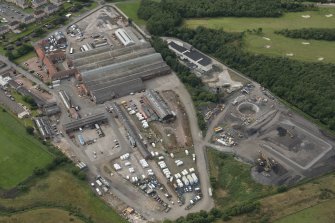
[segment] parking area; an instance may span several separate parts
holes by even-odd
[[[37,78],[43,81],[46,80],[48,80],[48,75],[46,70],[42,65],[41,61],[37,58],[39,57],[34,57],[29,59],[23,63],[23,66],[27,68],[31,74],[35,75]]]
[[[145,145],[151,155],[152,160],[144,160],[138,153],[138,157],[132,153],[125,159],[119,159],[113,160],[111,168],[128,181],[136,185],[146,193],[153,193],[159,196],[160,192],[156,192],[155,185],[149,187],[146,179],[153,176],[159,186],[164,186],[165,193],[162,194],[165,199],[158,198],[169,204],[169,209],[174,207],[170,206],[179,203],[181,206],[186,204],[184,208],[189,209],[202,197],[196,165],[196,156],[193,149],[192,138],[190,134],[188,119],[186,115],[185,110],[177,94],[172,91],[159,91],[158,93],[169,107],[172,109],[177,116],[172,121],[164,122],[159,121],[158,115],[154,112],[154,108],[149,105],[146,96],[147,92],[137,92],[119,100],[122,110],[126,113],[129,118],[129,122],[137,129],[141,139],[145,140]]]
[[[100,127],[102,132],[99,136],[99,133],[96,128],[92,129],[87,128],[81,131],[76,132],[76,141],[85,152],[87,156],[91,161],[98,162],[102,160],[108,159],[112,159],[120,154],[121,151],[128,151],[128,148],[121,147],[119,142],[111,126],[107,125],[101,125]],[[86,145],[80,145],[79,137],[82,137]]]

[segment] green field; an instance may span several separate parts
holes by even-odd
[[[84,219],[84,222],[88,222],[88,218],[92,218],[90,222],[105,223],[121,223],[126,222],[114,210],[109,207],[99,198],[92,192],[86,181],[81,181],[76,178],[64,167],[49,173],[47,177],[40,179],[35,179],[29,183],[30,187],[28,192],[13,199],[8,199],[0,198],[0,207],[13,208],[18,211],[23,208],[27,211],[38,209],[54,209],[62,209],[69,213],[70,212],[74,214],[81,215],[81,219]],[[69,221],[61,221],[65,215],[61,213],[53,222],[71,222]],[[26,221],[29,222],[39,222],[37,221]],[[72,207],[71,211],[67,210]],[[4,214],[2,210],[0,214]],[[72,217],[69,214],[68,217]]]
[[[133,1],[121,2],[117,3],[117,7],[121,10],[130,18],[138,25],[145,25],[145,20],[138,18],[137,13],[138,10],[140,6],[140,0],[137,0]]]
[[[286,54],[293,54],[290,58],[298,59],[306,61],[312,61],[316,62],[320,57],[324,58],[323,62],[328,62],[335,63],[335,55],[334,51],[335,47],[335,42],[311,40],[293,39],[275,34],[274,31],[287,28],[288,29],[313,28],[335,28],[335,12],[335,8],[320,8],[319,11],[313,11],[293,13],[287,13],[283,16],[279,18],[238,18],[234,17],[216,18],[192,19],[185,20],[184,25],[191,28],[195,28],[201,26],[218,29],[222,29],[229,32],[239,32],[261,28],[263,29],[263,34],[260,35],[247,33],[245,37],[245,49],[251,52],[273,56],[289,56]],[[302,15],[309,15],[311,18],[302,18]],[[326,17],[327,14],[333,14],[334,16],[329,18]],[[309,45],[303,45],[302,42],[309,42]],[[271,39],[267,41],[264,37]],[[266,48],[266,46],[270,46],[270,48]]]
[[[83,221],[82,221],[76,217],[71,215],[69,212],[63,210],[50,208],[42,208],[44,209],[39,209],[18,213],[14,215],[6,216],[0,216],[0,223],[13,223],[17,222],[24,223],[32,223],[30,222],[39,223],[64,223],[68,222],[77,223],[83,223]]]
[[[21,64],[29,59],[30,59],[37,56],[35,52],[36,51],[33,51],[25,55],[14,60],[15,63],[17,64]]]
[[[53,156],[47,152],[42,144],[35,138],[27,134],[25,128],[14,118],[8,112],[3,112],[1,107],[0,116],[0,140],[1,144],[0,149],[0,189],[8,189],[13,187],[31,175],[35,167],[42,167],[51,162]]]
[[[216,183],[214,187],[214,196],[217,204],[221,207],[226,208],[241,202],[250,201],[255,201],[256,198],[259,198],[274,192],[274,187],[268,186],[264,186],[257,183],[251,178],[250,171],[251,166],[243,163],[234,159],[231,155],[225,155],[213,149],[208,149],[208,157],[210,168],[210,177],[216,179]]]
[[[331,200],[327,201],[317,205],[310,208],[305,209],[301,211],[276,221],[276,223],[313,223],[317,222],[324,223],[334,223],[335,221],[335,200]]]

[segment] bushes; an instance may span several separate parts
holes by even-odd
[[[230,208],[224,212],[224,215],[231,216],[236,216],[248,213],[259,210],[260,206],[260,203],[258,202],[248,202],[237,205],[231,208]]]
[[[259,202],[246,202],[248,203],[243,203],[241,204],[228,209],[225,211],[221,211],[220,209],[214,208],[208,213],[204,211],[203,210],[197,213],[191,213],[189,214],[185,217],[181,217],[176,220],[176,223],[209,223],[214,222],[219,219],[221,218],[222,220],[226,221],[230,220],[232,216],[236,216],[257,211],[259,210],[260,206]],[[163,223],[168,223],[172,221],[167,220]]]
[[[37,105],[34,99],[30,96],[23,96],[23,101],[24,101],[30,105],[31,107],[31,109],[37,109]]]
[[[26,128],[26,132],[30,135],[34,135],[34,128],[30,126],[27,126]]]
[[[335,41],[335,29],[327,28],[305,28],[301,29],[295,29],[291,30],[285,29],[274,32],[277,34],[280,34],[286,37],[292,38],[311,39],[318,40]]]
[[[286,192],[288,190],[287,186],[283,185],[281,187],[280,185],[277,189],[277,192],[280,193]]]
[[[70,170],[70,172],[80,180],[84,180],[82,181],[86,180],[87,175],[86,172],[81,171],[78,167],[71,167]]]
[[[46,174],[47,172],[45,168],[35,168],[33,171],[33,175],[36,176],[42,176]]]

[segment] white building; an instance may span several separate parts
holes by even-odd
[[[18,114],[18,118],[21,119],[28,117],[29,117],[30,114],[29,111],[26,110]]]
[[[170,49],[178,55],[181,59],[185,59],[189,61],[191,63],[197,66],[197,68],[201,70],[206,72],[212,69],[212,63],[211,59],[198,51],[194,49],[188,49],[184,47],[182,43],[177,43],[173,41],[169,41],[171,42],[168,42],[169,49]]]
[[[127,33],[124,29],[117,29],[115,32],[116,37],[118,38],[121,43],[125,46],[127,46],[131,45],[135,43]]]
[[[8,84],[8,80],[9,81],[12,79],[10,77],[6,77],[0,76],[0,86],[3,87],[7,85]]]

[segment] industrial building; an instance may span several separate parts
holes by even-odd
[[[169,48],[178,55],[181,59],[185,59],[194,64],[201,70],[206,72],[211,70],[212,68],[212,62],[210,58],[196,50],[191,47],[189,49],[185,47],[184,47],[182,43],[177,43],[173,41],[169,41],[168,44]]]
[[[125,128],[128,134],[129,139],[130,143],[138,148],[142,156],[146,159],[150,158],[151,157],[151,153],[149,152],[144,144],[140,138],[139,135],[135,129],[135,128],[130,122],[127,116],[120,106],[115,102],[113,102],[112,105],[113,112],[115,115],[121,121]],[[132,142],[135,141],[135,143]]]
[[[157,115],[158,116],[160,121],[165,122],[167,122],[175,119],[175,115],[160,95],[155,91],[151,89],[147,89],[145,93],[145,97],[146,101],[151,107]]]
[[[37,117],[33,119],[42,137],[45,139],[51,138],[53,134],[52,129],[50,125],[50,123],[47,117]]]
[[[85,91],[89,93],[93,100],[98,104],[120,97],[127,95],[132,92],[140,91],[145,89],[143,81],[162,75],[170,73],[170,68],[163,60],[160,54],[155,52],[149,43],[141,43],[141,44],[113,50],[108,46],[86,52],[73,54],[71,57],[74,65],[79,71],[78,79],[82,81],[85,87]]]
[[[51,116],[57,114],[61,112],[60,108],[57,104],[56,102],[52,102],[52,103],[45,104],[43,107],[43,114],[47,116]]]
[[[118,39],[124,46],[127,46],[131,45],[135,43],[124,29],[117,29],[115,32],[115,34]]]
[[[26,88],[22,86],[21,85],[18,89],[17,87],[17,92],[24,96],[27,96],[33,98],[33,99],[37,105],[39,107],[43,107],[45,105],[46,101],[40,97],[33,93],[29,90]]]
[[[58,80],[74,76],[77,74],[77,69],[71,68],[71,61],[67,58],[65,53],[61,51],[58,50],[54,52],[48,53],[44,50],[44,44],[43,42],[39,42],[34,46],[35,50],[36,53],[48,72],[47,71],[50,80]],[[59,36],[59,41],[63,41],[61,36]]]
[[[96,124],[101,124],[106,123],[108,122],[108,118],[106,114],[104,113],[100,113],[96,114],[77,120],[66,123],[63,126],[64,130],[66,133],[70,133],[76,131],[80,128],[89,127],[89,126],[93,126]]]

